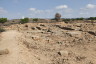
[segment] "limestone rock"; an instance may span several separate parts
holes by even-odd
[[[58,54],[62,56],[68,56],[69,54],[69,52],[65,50],[66,51],[59,51]]]
[[[5,50],[0,50],[0,55],[2,55],[9,54],[9,50],[7,49],[3,49]]]

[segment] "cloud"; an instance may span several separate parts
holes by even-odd
[[[29,11],[32,13],[40,13],[44,12],[44,10],[40,10],[35,8],[29,8]]]
[[[84,7],[79,9],[82,11],[92,11],[96,10],[96,5],[92,4],[88,4]]]
[[[67,5],[59,5],[61,6],[57,6],[51,9],[40,10],[35,8],[29,8],[29,12],[30,10],[29,14],[31,17],[35,17],[44,18],[54,17],[55,14],[58,13],[62,14],[62,18],[63,17],[67,16],[66,17],[70,16],[73,11],[70,7],[69,9]]]
[[[61,6],[57,6],[56,9],[61,9],[68,8],[68,6],[66,5],[59,5]]]
[[[87,5],[81,8],[79,9],[81,10],[78,10],[79,15],[78,16],[88,17],[92,16],[96,16],[96,5],[94,4],[87,4]]]
[[[96,5],[92,4],[88,4],[83,8],[79,8],[82,10],[87,10],[96,9]]]
[[[52,13],[54,13],[53,16],[57,13],[59,13],[63,16],[62,17],[66,18],[64,17],[71,17],[74,10],[71,8],[70,8],[66,5],[59,5],[61,6],[56,6]]]
[[[4,14],[8,12],[7,11],[1,7],[0,8],[0,14]]]
[[[35,13],[38,13],[36,14],[40,13],[44,13],[46,11],[42,10],[36,10]]]
[[[88,4],[86,7],[86,8],[91,9],[96,8],[96,5],[92,4]]]
[[[38,17],[41,18],[45,18],[49,16],[51,14],[49,13],[53,11],[49,10],[41,10],[34,8],[30,8],[29,11],[30,11],[29,14],[31,17],[36,17],[34,18]]]
[[[50,13],[52,11],[50,10],[41,10],[34,8],[29,8],[29,11],[32,13],[38,14],[43,13]],[[30,15],[31,15],[31,14],[30,13]]]
[[[36,11],[36,8],[29,8],[30,11]]]

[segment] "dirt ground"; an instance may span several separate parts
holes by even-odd
[[[74,23],[68,24],[61,22],[59,23],[35,23],[19,24],[8,26],[3,27],[7,30],[4,32],[0,33],[0,50],[3,50],[8,49],[9,53],[8,54],[4,54],[0,55],[0,64],[96,64],[96,24],[86,23]]]

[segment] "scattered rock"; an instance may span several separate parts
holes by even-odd
[[[95,64],[96,62],[94,61],[95,59],[95,54],[96,50],[93,49],[96,49],[96,38],[93,37],[96,37],[96,34],[95,29],[93,29],[94,27],[95,27],[95,25],[91,27],[91,26],[83,24],[78,25],[74,24],[68,24],[64,25],[60,24],[53,23],[55,24],[47,24],[41,23],[43,24],[36,23],[36,24],[31,23],[26,25],[28,25],[28,29],[27,26],[25,28],[25,24],[23,24],[19,25],[21,31],[22,28],[21,34],[22,32],[22,36],[20,38],[22,37],[22,41],[21,39],[19,46],[20,45],[24,46],[24,51],[25,52],[21,51],[25,55],[27,55],[23,57],[25,58],[23,58],[26,63],[31,61],[32,60],[33,60],[31,64],[35,62],[43,62],[39,64],[43,64],[45,62],[44,64],[88,64],[93,64],[93,60]],[[5,50],[5,54],[3,49],[3,52],[2,53],[0,50],[0,55],[7,54]],[[15,25],[11,27],[13,28],[11,29],[15,29],[16,31],[16,27],[19,28],[16,26]],[[51,61],[49,60],[55,60],[50,63],[47,62],[49,62]],[[35,57],[36,54],[39,57]],[[28,49],[28,54],[26,54],[27,52]],[[1,55],[0,58],[2,59]],[[91,31],[90,29],[93,28],[92,29]],[[95,30],[93,32],[92,30],[93,30]],[[26,60],[30,59],[29,60],[29,61]],[[83,55],[85,56],[80,56]],[[26,29],[28,30],[25,30]],[[26,37],[23,37],[24,36]],[[91,57],[93,58],[90,58]]]
[[[32,39],[35,40],[40,40],[40,37],[38,36],[32,36]]]
[[[57,42],[55,43],[62,44],[63,44],[63,42]]]
[[[71,36],[72,37],[80,37],[81,36],[81,32],[79,31],[70,31],[65,34],[67,34]]]
[[[43,24],[41,24],[39,25],[45,27],[45,25]]]
[[[76,58],[77,61],[81,61],[85,59],[87,57],[82,56],[84,57],[79,56],[77,57]]]
[[[41,28],[39,27],[35,27],[39,30],[41,30]]]
[[[48,28],[47,32],[51,32],[50,28],[49,30]]]
[[[3,49],[5,50],[0,50],[0,55],[2,55],[9,54],[9,50],[7,49]]]
[[[25,27],[28,27],[28,25],[25,25]]]
[[[96,36],[96,31],[89,31],[88,33],[93,35]]]
[[[69,54],[69,52],[67,51],[60,51],[57,53],[61,56],[68,56]]]
[[[30,28],[33,30],[35,30],[35,28],[33,27]]]
[[[74,30],[74,29],[67,27],[58,27],[65,30]]]

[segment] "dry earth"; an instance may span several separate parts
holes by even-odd
[[[58,22],[60,23],[36,23],[18,24],[9,26],[5,27],[7,26],[4,27],[7,31],[0,34],[1,39],[0,40],[0,50],[2,53],[2,50],[8,50],[8,53],[6,54],[1,54],[0,57],[0,64],[96,64],[96,24],[86,23],[78,23],[66,24],[62,22]]]

